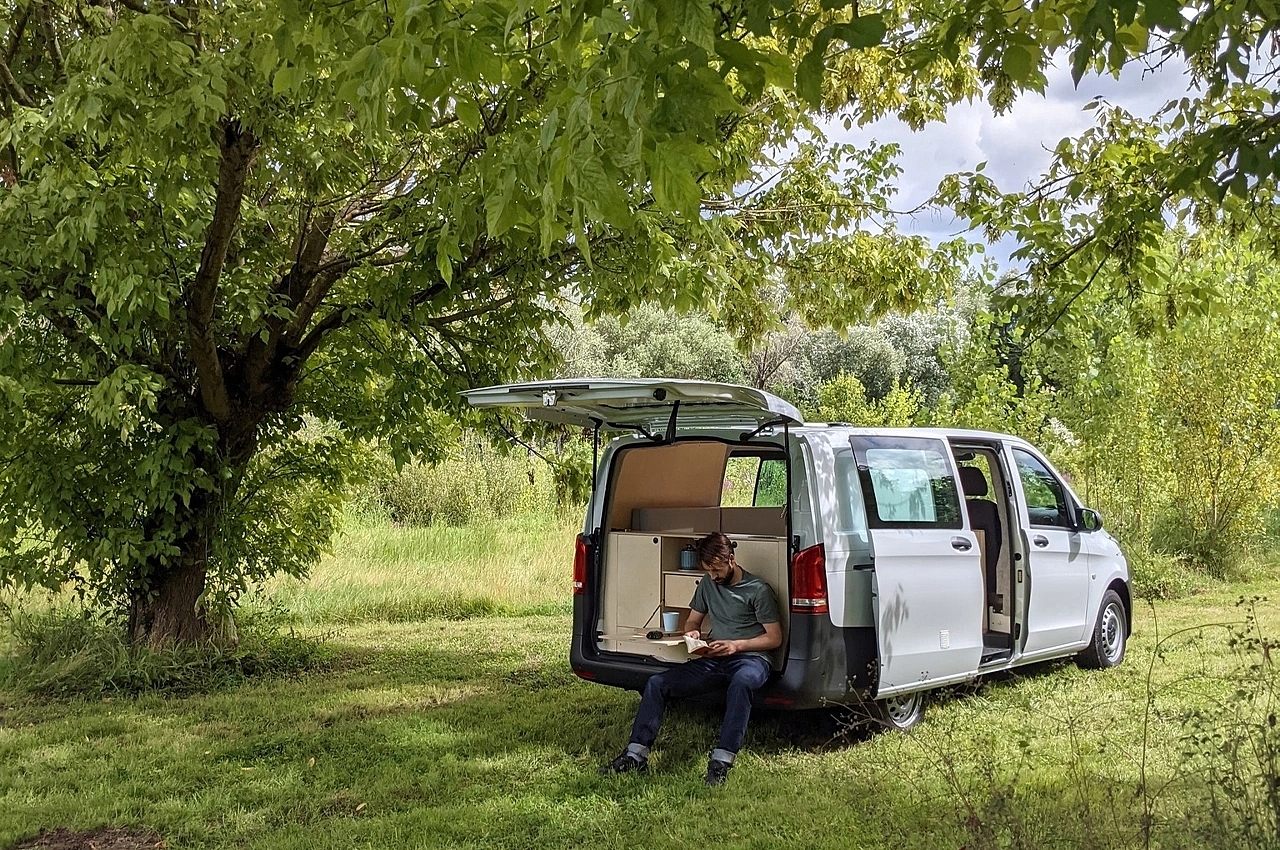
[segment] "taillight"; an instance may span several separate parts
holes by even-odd
[[[825,556],[823,544],[820,543],[798,552],[793,558],[791,576],[791,612],[804,614],[825,613],[829,612],[825,571]]]
[[[573,595],[584,595],[588,564],[590,547],[584,535],[579,534],[576,539],[573,572]]]

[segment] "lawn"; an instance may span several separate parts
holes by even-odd
[[[564,609],[572,526],[550,521],[504,527],[507,543],[495,543],[478,567],[456,555],[474,544],[474,531],[433,531],[434,537],[366,530],[346,538],[309,584],[281,583],[270,592],[295,610],[295,625],[332,646],[329,668],[192,695],[99,696],[67,702],[0,690],[0,849],[53,827],[134,826],[156,830],[175,848],[524,847],[1113,847],[1243,846],[1246,820],[1212,817],[1213,767],[1184,761],[1185,715],[1211,705],[1219,726],[1233,716],[1237,655],[1219,624],[1243,620],[1239,598],[1280,594],[1276,581],[1220,587],[1189,600],[1140,606],[1128,657],[1116,671],[1088,672],[1064,662],[934,698],[924,724],[908,734],[854,734],[832,738],[837,719],[830,713],[756,715],[743,755],[724,789],[706,789],[700,781],[718,718],[707,706],[680,706],[667,718],[648,777],[602,778],[595,769],[624,745],[638,696],[577,680],[566,663],[569,616]],[[1264,633],[1278,632],[1280,611],[1264,602],[1255,606]],[[509,577],[493,564],[528,564],[538,577]],[[412,611],[482,615],[463,619],[412,619]]]

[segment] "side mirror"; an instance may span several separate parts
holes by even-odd
[[[1102,528],[1102,519],[1099,513],[1095,510],[1088,508],[1080,508],[1079,515],[1080,526],[1082,530],[1090,532],[1096,531]]]

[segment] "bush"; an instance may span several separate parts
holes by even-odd
[[[1195,566],[1192,560],[1184,556],[1155,551],[1148,546],[1140,544],[1125,544],[1124,548],[1129,564],[1132,590],[1135,596],[1145,599],[1176,599],[1192,595],[1204,584],[1205,576]]]
[[[556,502],[557,483],[544,461],[523,454],[503,453],[482,437],[473,434],[465,437],[446,459],[435,465],[411,464],[375,483],[377,500],[386,517],[394,523],[411,526],[447,525],[457,527],[518,513],[538,513],[554,510]],[[366,516],[374,513],[365,497],[357,500]]]
[[[8,656],[0,659],[0,685],[51,697],[86,696],[101,694],[135,694],[148,691],[201,692],[239,684],[251,677],[292,674],[330,666],[333,650],[322,642],[278,629],[279,612],[258,612],[241,616],[239,636],[235,645],[181,645],[159,650],[131,644],[124,623],[113,615],[76,605],[38,611],[4,610],[4,618],[11,644]]]

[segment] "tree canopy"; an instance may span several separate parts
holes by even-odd
[[[759,335],[777,321],[776,304],[756,296],[781,283],[784,310],[838,325],[929,297],[954,275],[960,250],[898,235],[890,217],[892,149],[828,146],[808,115],[816,108],[861,121],[895,113],[915,123],[941,118],[948,102],[983,94],[999,107],[1018,89],[1043,85],[1042,68],[1057,47],[1073,44],[1078,67],[1119,65],[1157,35],[1189,55],[1214,54],[1204,74],[1237,82],[1211,89],[1205,98],[1241,95],[1239,64],[1195,32],[1236,35],[1252,50],[1271,27],[1258,9],[1185,19],[1176,6],[1073,0],[1026,8],[987,3],[712,2],[701,0],[420,0],[295,3],[290,0],[8,0],[0,6],[0,575],[0,582],[55,587],[71,582],[88,596],[126,606],[136,640],[198,639],[247,585],[278,571],[303,572],[326,543],[343,482],[357,465],[361,439],[378,440],[398,458],[429,456],[457,419],[459,389],[529,374],[556,357],[545,330],[569,303],[598,318],[649,300],[678,308],[706,304],[738,334]],[[978,180],[955,192],[974,211],[1004,208]],[[1213,150],[1244,150],[1232,135]],[[305,431],[307,416],[336,427]]]

